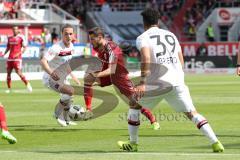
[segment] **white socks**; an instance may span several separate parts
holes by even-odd
[[[218,141],[218,140],[210,125],[208,123],[206,119],[201,115],[199,114],[195,114],[197,115],[194,115],[192,119],[193,123],[197,125],[198,129],[200,129],[203,134],[209,139],[211,144],[212,144]]]
[[[140,123],[140,109],[129,109],[128,116],[128,129],[130,137],[130,142],[132,143],[136,143],[137,145],[138,141],[138,131]]]

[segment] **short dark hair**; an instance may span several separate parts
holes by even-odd
[[[158,24],[158,21],[160,17],[160,15],[158,11],[151,8],[149,8],[145,9],[145,10],[141,12],[141,16],[142,14],[144,24],[150,26],[150,25],[154,25]]]
[[[74,27],[70,24],[64,24],[66,25],[62,26],[61,32],[62,30],[62,34],[65,28],[70,28],[74,29]]]
[[[94,27],[92,28],[91,28],[88,32],[89,35],[94,34],[92,35],[97,36],[102,35],[100,36],[105,37],[105,34],[103,29],[99,27]]]
[[[20,28],[19,27],[18,25],[13,25],[12,28],[16,27]]]

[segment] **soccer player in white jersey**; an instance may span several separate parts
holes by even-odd
[[[185,85],[184,80],[183,64],[184,64],[181,48],[177,39],[174,34],[166,30],[161,29],[158,27],[158,23],[159,15],[158,11],[151,9],[145,9],[141,14],[143,18],[144,28],[145,32],[140,35],[136,40],[136,44],[141,54],[141,80],[139,84],[136,88],[137,99],[139,104],[145,106],[149,106],[154,107],[164,98],[174,110],[178,112],[184,112],[186,115],[197,127],[209,140],[212,146],[213,152],[223,152],[224,148],[216,136],[208,122],[202,115],[198,113],[194,106],[187,86]],[[139,119],[140,111],[137,104],[129,109],[128,118],[128,127],[129,131],[130,139],[129,141],[117,141],[120,148],[127,151],[137,151],[138,137],[138,129],[140,122],[140,117]],[[159,87],[158,91],[151,95],[147,95],[148,91],[151,86],[148,84],[155,84],[158,83]],[[164,86],[164,84],[168,84],[166,88],[170,88],[167,92],[163,93],[161,90],[161,86]],[[159,74],[162,69],[165,70],[163,74]]]
[[[44,53],[41,59],[41,64],[45,72],[43,76],[43,82],[45,86],[50,88],[57,92],[61,92],[61,97],[58,104],[57,105],[55,111],[55,116],[58,122],[61,126],[73,125],[77,124],[69,120],[67,112],[72,102],[72,96],[74,92],[73,88],[67,86],[64,84],[68,84],[66,77],[69,74],[71,74],[71,69],[66,67],[65,69],[64,66],[62,71],[57,69],[59,67],[67,62],[71,59],[74,52],[74,47],[72,43],[73,35],[74,30],[72,26],[68,24],[67,24],[63,26],[62,31],[62,40],[50,47],[48,51]]]

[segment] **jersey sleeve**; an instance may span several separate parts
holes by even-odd
[[[146,37],[141,36],[137,38],[136,42],[136,46],[139,51],[144,47],[150,47],[150,46],[148,42]]]
[[[114,50],[110,45],[107,45],[107,49],[109,56],[109,61],[108,59],[109,63],[109,64],[113,64],[117,62],[117,60],[116,62],[119,53],[117,52],[119,52],[116,46]]]
[[[43,57],[44,58],[48,61],[50,61],[57,55],[57,51],[54,46],[53,46],[49,48],[47,52],[44,52]]]
[[[20,36],[22,40],[22,46],[25,47],[27,46],[27,42],[26,38],[22,35],[20,35]]]

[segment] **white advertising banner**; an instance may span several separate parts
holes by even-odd
[[[238,8],[220,8],[218,9],[217,10],[217,22],[220,24],[229,24],[233,23],[236,19],[238,17],[240,17],[240,9]]]
[[[28,45],[27,49],[22,56],[24,58],[39,58],[41,53],[42,52],[46,52],[50,46],[45,46],[47,47],[43,50],[40,48],[42,48],[41,45]],[[80,56],[85,54],[89,54],[91,53],[86,53],[86,51],[89,52],[90,50],[89,51],[89,46],[88,46],[84,44],[76,44],[74,45],[75,49],[75,53],[74,56]],[[2,56],[5,51],[6,47],[6,45],[0,45],[0,57]],[[8,56],[9,55],[5,55],[4,58],[7,58]]]

